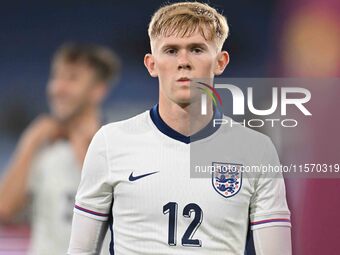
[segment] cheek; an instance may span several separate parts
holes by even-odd
[[[70,83],[68,88],[64,90],[63,97],[71,104],[75,104],[80,101],[83,96],[84,93],[83,90],[80,85],[82,85],[74,82],[73,81],[71,85]]]
[[[76,90],[72,91],[72,95],[74,99],[75,98],[79,101],[83,101],[88,99],[91,93],[91,88],[86,87],[85,84],[80,84],[80,85]]]
[[[204,74],[207,76],[211,77],[214,73],[215,65],[215,61],[210,57],[206,57],[202,59],[201,58],[200,65],[200,72]]]
[[[89,82],[85,83],[85,82],[81,84],[80,85],[78,92],[77,90],[77,95],[74,95],[77,97],[78,101],[87,102],[91,102],[96,92],[96,85]]]
[[[46,88],[46,92],[48,96],[52,96],[58,94],[58,91],[62,90],[59,88],[63,86],[59,86],[57,81],[49,81]]]
[[[156,63],[155,61],[155,68],[157,71],[159,76],[164,79],[165,78],[172,74],[174,74],[174,71],[177,69],[176,60],[171,58],[159,57],[157,61]]]

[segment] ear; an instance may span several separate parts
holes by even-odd
[[[158,73],[155,67],[155,63],[154,58],[152,54],[149,53],[145,55],[144,60],[144,64],[147,69],[149,73],[152,77],[158,77]]]
[[[215,75],[221,75],[225,69],[229,62],[229,55],[227,51],[221,51],[220,53],[219,51],[217,58],[217,63],[214,72]]]

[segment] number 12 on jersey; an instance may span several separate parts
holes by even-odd
[[[184,207],[183,212],[183,217],[187,218],[191,218],[191,215],[194,211],[194,217],[192,221],[189,225],[187,229],[182,237],[182,246],[201,247],[202,245],[201,240],[196,239],[192,239],[196,231],[199,227],[203,219],[203,213],[201,209],[197,204],[193,203],[189,203]],[[168,231],[168,244],[171,246],[176,246],[177,238],[177,228],[178,208],[178,204],[175,202],[170,202],[163,206],[163,214],[169,214]]]

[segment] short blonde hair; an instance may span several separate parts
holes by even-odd
[[[215,41],[217,47],[220,51],[229,33],[229,28],[225,17],[219,13],[213,8],[206,4],[197,2],[180,2],[177,3],[166,5],[157,10],[154,14],[149,24],[148,33],[151,41],[152,40],[160,36],[169,36],[173,35],[182,37],[189,36],[193,33],[198,30],[205,39],[209,41]]]

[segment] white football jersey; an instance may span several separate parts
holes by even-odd
[[[247,178],[246,173],[240,172],[240,166],[267,164],[278,165],[279,161],[274,147],[269,138],[262,134],[239,125],[232,127],[226,125],[202,130],[194,140],[182,135],[170,128],[160,117],[157,105],[150,110],[130,119],[103,126],[97,133],[91,143],[84,162],[81,181],[76,198],[75,212],[102,221],[110,220],[112,233],[111,254],[120,255],[167,255],[180,254],[223,255],[227,254],[238,255],[244,254],[247,233],[249,228],[254,229],[272,226],[283,226],[290,227],[290,213],[286,203],[284,182],[280,175],[275,178]],[[191,157],[196,157],[200,155],[198,161],[203,165],[214,166],[218,169],[229,169],[233,167],[238,171],[214,172],[203,178],[193,178]],[[196,156],[193,150],[201,150]]]
[[[65,140],[60,140],[41,149],[35,158],[31,168],[28,185],[28,189],[32,197],[31,239],[29,251],[30,255],[54,255],[66,254],[70,238],[75,195],[80,181],[81,169],[70,143]]]

